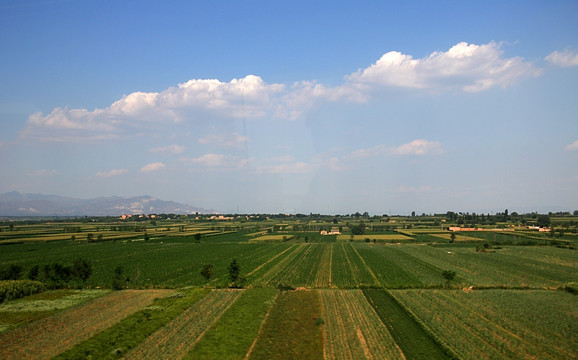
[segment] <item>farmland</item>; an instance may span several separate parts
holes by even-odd
[[[509,226],[508,231],[468,231],[453,236],[439,218],[365,219],[365,234],[350,234],[348,228],[360,228],[363,220],[356,218],[297,218],[214,221],[186,218],[126,222],[104,218],[93,221],[26,222],[0,227],[0,273],[4,278],[33,279],[45,283],[48,291],[0,303],[0,358],[20,358],[27,353],[42,358],[191,358],[269,359],[273,358],[324,359],[541,358],[576,359],[578,324],[578,298],[568,291],[578,279],[578,257],[574,249],[577,241],[572,227],[545,234],[506,222],[495,226]],[[79,276],[77,264],[90,263],[90,277]],[[342,235],[322,235],[318,232],[339,228]],[[238,277],[231,279],[231,263],[238,264]],[[209,264],[211,271],[203,275],[201,270]],[[566,218],[563,226],[575,224]],[[444,279],[444,271],[455,275]]]

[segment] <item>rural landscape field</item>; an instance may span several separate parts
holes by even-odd
[[[506,212],[494,215],[448,214],[412,216],[324,215],[236,215],[226,216],[180,215],[37,219],[6,218],[0,225],[0,349],[1,359],[118,359],[576,359],[578,355],[578,256],[576,252],[578,216],[568,214],[510,214]]]

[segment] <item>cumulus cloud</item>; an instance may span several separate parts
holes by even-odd
[[[368,90],[381,87],[394,88],[404,88],[439,91],[457,89],[468,92],[475,92],[488,89],[493,86],[507,86],[522,76],[536,76],[540,72],[532,65],[525,62],[519,57],[504,58],[500,44],[493,42],[482,45],[478,45],[462,42],[457,44],[445,52],[435,52],[425,58],[415,59],[410,55],[395,51],[384,54],[377,62],[370,66],[354,73],[347,78],[347,85]]]
[[[233,133],[210,134],[198,140],[200,144],[217,146],[227,148],[240,148],[250,141],[247,136],[240,135],[235,132]]]
[[[186,149],[186,148],[187,147],[174,144],[172,145],[161,147],[156,147],[149,150],[150,152],[155,153],[160,153],[179,154],[183,153]]]
[[[165,164],[164,164],[160,162],[154,162],[156,163],[151,163],[144,166],[139,170],[142,172],[151,172],[159,170],[165,167]]]
[[[96,177],[104,178],[108,177],[112,177],[122,175],[128,173],[128,170],[124,169],[112,169],[112,170],[105,172],[98,172],[96,173]]]
[[[92,110],[57,107],[47,114],[40,112],[30,115],[21,136],[46,140],[61,141],[105,140],[113,138],[122,138],[143,128],[172,126],[176,124],[196,122],[214,118],[273,118],[296,119],[309,109],[322,102],[349,102],[360,103],[370,101],[377,91],[408,89],[432,92],[455,91],[478,92],[497,86],[504,87],[523,77],[539,75],[541,71],[519,57],[505,57],[499,43],[492,42],[480,45],[461,42],[444,52],[435,52],[423,58],[418,58],[396,51],[386,53],[372,65],[346,76],[342,86],[329,86],[310,80],[298,81],[289,86],[282,84],[268,84],[260,76],[250,75],[225,82],[215,79],[192,79],[159,92],[136,91],[121,98],[107,107]],[[236,133],[226,139],[217,135],[201,138],[201,142],[233,147],[248,140]],[[575,65],[576,55],[570,52],[560,53],[556,52],[548,56],[549,61],[559,64]]]
[[[567,67],[578,66],[578,53],[567,49],[563,51],[555,51],[544,58],[552,64],[558,66],[563,67]]]
[[[565,149],[568,151],[574,151],[578,150],[578,140],[577,140],[572,143],[566,146]]]
[[[259,76],[249,75],[243,78],[224,82],[214,79],[194,79],[159,92],[135,92],[125,96],[106,108],[93,110],[81,109],[56,108],[48,114],[37,112],[28,118],[27,126],[21,135],[28,137],[50,139],[60,141],[69,141],[75,138],[82,140],[98,140],[125,135],[129,129],[150,124],[168,124],[189,121],[202,120],[207,112],[217,116],[238,118],[247,117],[261,117],[273,112],[277,105],[277,93],[282,92],[286,86],[279,84],[266,84]]]

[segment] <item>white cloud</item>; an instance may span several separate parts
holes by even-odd
[[[372,65],[346,76],[343,85],[332,87],[313,81],[298,81],[289,87],[283,84],[267,84],[259,76],[251,75],[225,82],[215,79],[192,79],[159,92],[136,91],[121,98],[107,107],[93,110],[57,107],[47,114],[38,112],[29,116],[27,126],[20,134],[24,137],[55,141],[95,141],[122,138],[148,128],[160,128],[177,124],[198,122],[216,118],[274,118],[296,119],[309,109],[323,102],[367,102],[377,92],[384,89],[392,90],[409,89],[432,92],[455,90],[473,92],[485,90],[495,86],[506,86],[523,77],[539,75],[540,71],[531,64],[518,57],[505,58],[500,44],[495,42],[479,45],[462,42],[443,52],[435,52],[426,57],[416,59],[409,55],[394,51],[388,52]],[[221,138],[217,135],[203,138],[199,141],[233,148],[248,140],[244,137],[234,133],[232,138]],[[574,64],[576,56],[570,53],[553,53],[548,57],[553,63]]]
[[[96,173],[96,177],[101,177],[101,178],[118,176],[121,175],[128,173],[128,170],[124,169],[112,169],[112,170],[105,172],[98,172]]]
[[[555,51],[547,56],[545,59],[549,62],[557,66],[563,67],[567,67],[578,66],[578,53],[570,51],[571,50],[567,49],[563,51]]]
[[[183,153],[186,149],[186,148],[187,147],[174,144],[172,145],[161,147],[156,147],[149,150],[150,152],[155,153],[162,153],[179,154]]]
[[[519,57],[504,58],[500,44],[493,42],[482,45],[478,45],[461,42],[452,47],[446,52],[435,52],[425,58],[415,59],[411,56],[395,51],[386,53],[375,63],[369,67],[358,71],[347,77],[347,86],[363,88],[365,92],[379,87],[396,88],[406,88],[436,91],[458,89],[468,92],[482,91],[496,85],[505,86],[509,85],[517,79],[524,76],[536,76],[540,72],[532,65],[525,62]]]
[[[578,150],[578,140],[577,140],[572,143],[566,146],[565,149],[568,151],[574,151]]]
[[[154,162],[156,163],[151,163],[144,166],[139,170],[142,172],[150,172],[159,170],[165,167],[165,166],[163,163],[159,162]]]
[[[246,168],[252,159],[241,158],[235,156],[211,153],[206,154],[195,158],[182,158],[181,160],[185,165],[192,166],[198,166],[212,168],[220,170],[237,169]]]
[[[440,142],[435,141],[431,141],[423,139],[412,140],[411,142],[391,149],[391,153],[397,155],[430,155],[439,154],[443,152],[443,150]]]
[[[51,113],[45,115],[40,112],[33,114],[28,118],[27,127],[22,133],[23,137],[39,138],[58,141],[69,141],[74,138],[88,140],[99,140],[124,135],[131,128],[142,126],[147,123],[166,124],[188,121],[199,121],[205,118],[207,112],[220,116],[237,118],[250,117],[254,118],[264,116],[278,107],[276,94],[283,91],[285,86],[281,84],[266,84],[259,76],[249,75],[243,78],[224,82],[213,79],[194,79],[159,92],[135,92],[125,96],[108,107],[91,111],[84,109],[55,108]]]
[[[240,148],[250,141],[247,136],[240,135],[235,132],[233,133],[210,134],[198,140],[200,144],[217,146],[227,148]]]

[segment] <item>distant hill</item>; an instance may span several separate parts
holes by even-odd
[[[21,193],[15,191],[6,193],[0,195],[0,216],[118,216],[124,214],[170,214],[189,214],[198,212],[204,214],[215,212],[214,211],[175,202],[162,200],[150,196],[124,197],[114,196],[89,199],[81,199],[52,195]]]

